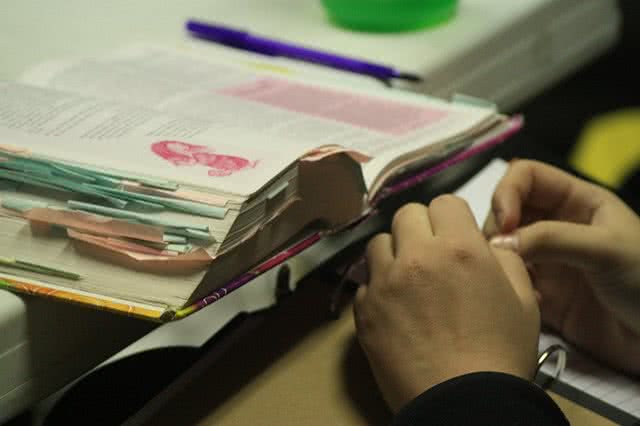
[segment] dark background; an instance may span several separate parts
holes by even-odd
[[[516,157],[542,160],[572,171],[567,162],[568,157],[584,126],[591,119],[601,114],[628,107],[640,107],[640,64],[640,0],[619,0],[623,15],[622,37],[614,48],[574,74],[569,76],[531,101],[519,107],[516,112],[524,113],[526,121],[523,130],[497,151],[505,159]],[[636,173],[618,193],[639,213],[640,209],[640,174]],[[615,141],[611,141],[612,149],[615,149]]]

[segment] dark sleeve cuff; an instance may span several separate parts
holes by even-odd
[[[537,385],[512,375],[494,372],[481,372],[460,376],[439,384],[421,394],[401,410],[394,419],[393,426],[423,425],[508,425],[570,425],[565,416],[552,399]]]

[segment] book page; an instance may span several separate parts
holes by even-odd
[[[308,149],[305,145],[283,149],[279,142],[264,134],[245,129],[229,127],[206,119],[172,115],[141,106],[94,98],[57,90],[4,82],[0,82],[0,144],[14,146],[56,159],[101,167],[125,172],[162,178],[175,182],[247,196],[252,194],[280,173]]]
[[[279,141],[283,150],[308,150],[326,146],[336,146],[374,158],[365,166],[365,180],[370,184],[379,171],[394,157],[443,140],[478,125],[493,115],[492,109],[453,104],[440,100],[404,92],[356,85],[347,87],[334,81],[321,83],[283,74],[259,72],[234,63],[224,56],[218,61],[152,46],[135,45],[102,58],[47,63],[33,69],[24,76],[25,82],[111,99],[123,100],[194,118],[207,118],[226,128],[239,128],[261,133]]]

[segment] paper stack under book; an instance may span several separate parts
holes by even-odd
[[[134,46],[105,57],[44,64],[30,72],[20,83],[0,81],[0,285],[14,290],[53,297],[162,321],[183,317],[223,295],[332,232],[349,232],[349,226],[372,214],[378,201],[424,180],[434,172],[504,139],[520,127],[520,119],[503,116],[490,106],[446,101],[377,87],[346,87],[338,83],[252,68],[250,54],[227,53],[222,47],[214,59],[148,46]]]

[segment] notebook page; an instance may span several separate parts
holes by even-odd
[[[569,349],[567,356],[567,366],[560,376],[559,380],[588,395],[604,402],[636,418],[640,418],[640,381],[631,378],[616,372],[594,361],[586,355],[573,348],[557,336],[542,332],[539,347],[541,351],[553,344],[560,343]],[[554,373],[554,363],[545,363],[541,369],[543,373],[550,375]]]

